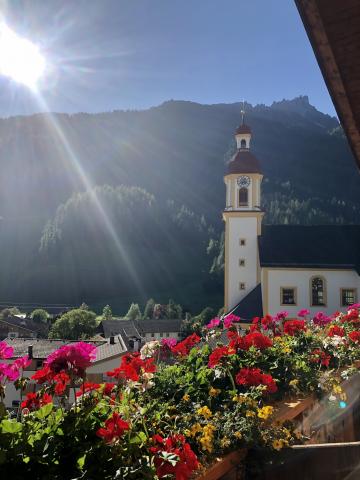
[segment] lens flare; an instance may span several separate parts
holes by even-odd
[[[39,80],[44,73],[46,65],[45,57],[40,52],[38,47],[30,41],[19,36],[4,23],[0,24],[0,74],[8,77],[16,82],[24,85],[31,89],[35,89]]]

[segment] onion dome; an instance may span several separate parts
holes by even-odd
[[[251,134],[251,128],[247,125],[243,123],[242,124],[238,126],[236,130],[235,135],[242,134]]]
[[[231,159],[228,165],[227,174],[235,174],[256,173],[263,174],[258,159],[248,150],[238,150]]]

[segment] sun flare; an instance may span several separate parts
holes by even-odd
[[[0,25],[0,74],[9,77],[16,82],[25,85],[31,89],[35,89],[39,80],[44,73],[46,64],[45,58],[40,52],[39,48],[30,41],[19,36],[4,23]]]

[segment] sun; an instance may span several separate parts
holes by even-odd
[[[45,72],[46,62],[38,47],[30,41],[18,35],[4,23],[0,25],[0,74],[9,77],[16,82],[24,85],[31,89],[35,89],[39,80]]]

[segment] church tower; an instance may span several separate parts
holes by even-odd
[[[259,163],[255,156],[250,152],[250,145],[252,134],[250,127],[246,125],[242,118],[242,124],[237,128],[235,135],[237,150],[228,165],[224,180],[226,187],[226,205],[223,215],[225,226],[225,295],[224,303],[225,312],[229,312],[253,289],[260,283],[260,272],[258,248],[258,237],[261,233],[261,224],[264,213],[261,209],[261,183],[263,177]]]

